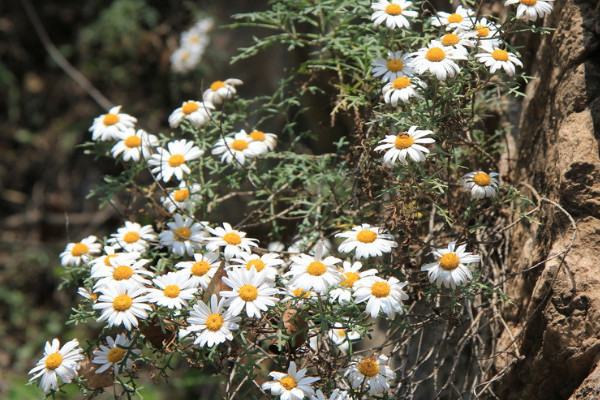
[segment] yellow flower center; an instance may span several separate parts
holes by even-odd
[[[81,256],[88,253],[89,249],[89,248],[86,244],[80,243],[76,243],[73,247],[71,251],[72,256],[76,257],[80,257]]]
[[[410,147],[414,144],[414,140],[411,135],[403,134],[397,136],[394,143],[396,149],[405,149]]]
[[[140,146],[142,142],[142,139],[139,137],[135,135],[133,135],[128,137],[127,137],[124,142],[127,147],[130,148],[136,148]]]
[[[528,6],[532,6],[536,4],[538,0],[520,0],[520,3]]]
[[[191,232],[189,228],[185,227],[180,227],[174,231],[175,239],[178,241],[182,242],[186,240],[191,236]]]
[[[183,155],[179,154],[173,154],[175,155],[171,155],[168,161],[169,165],[174,168],[179,166],[185,163],[185,159]]]
[[[390,4],[385,8],[385,12],[390,15],[398,15],[402,13],[402,8],[397,4]]]
[[[189,191],[186,189],[179,189],[181,190],[176,190],[173,194],[173,199],[178,202],[181,202],[185,200],[189,197]]]
[[[113,271],[113,279],[117,281],[130,279],[129,278],[133,275],[133,270],[128,266],[123,265],[116,267]]]
[[[116,347],[111,349],[108,353],[107,358],[109,362],[114,364],[120,362],[123,358],[125,354],[125,350],[119,347]]]
[[[231,143],[230,147],[237,151],[242,151],[248,148],[248,142],[244,141],[246,140],[236,139]]]
[[[345,278],[346,279],[339,284],[342,286],[344,286],[349,288],[352,287],[355,282],[359,280],[359,276],[357,273],[351,272],[347,272],[343,274]]]
[[[205,323],[207,327],[207,329],[214,332],[220,330],[220,329],[223,325],[223,318],[221,315],[217,314],[210,314],[207,318]]]
[[[316,276],[320,276],[324,274],[326,272],[327,268],[323,263],[318,261],[314,261],[309,264],[306,271],[311,275]]]
[[[390,71],[396,73],[394,72],[402,71],[404,68],[404,63],[400,60],[396,59],[392,59],[387,61],[386,68]]]
[[[46,368],[50,370],[54,370],[60,366],[63,360],[63,358],[61,354],[57,353],[51,353],[46,359],[45,364]]]
[[[491,54],[492,58],[493,58],[498,61],[508,61],[509,58],[508,53],[507,51],[500,49],[495,49]]]
[[[295,380],[291,377],[290,376],[286,376],[280,380],[280,385],[288,391],[293,389],[296,388],[297,384]]]
[[[367,229],[363,229],[365,230],[361,230],[357,235],[356,238],[359,242],[366,243],[371,243],[375,241],[377,237],[377,233]]]
[[[439,62],[445,59],[446,57],[445,53],[441,48],[435,47],[428,50],[425,56],[426,59],[431,62]]]
[[[473,182],[479,186],[489,186],[491,182],[491,179],[488,174],[484,173],[485,172],[481,172],[476,174],[473,178]]]
[[[377,362],[375,360],[371,359],[366,359],[359,363],[358,368],[361,374],[365,376],[366,377],[371,378],[377,376],[379,373],[379,366]]]
[[[477,36],[480,37],[486,37],[489,35],[490,31],[488,27],[481,25],[479,25],[475,28],[478,32]]]
[[[119,122],[120,120],[119,116],[116,114],[109,113],[105,115],[103,119],[103,124],[106,126],[110,126],[115,124]]]
[[[390,294],[391,290],[391,289],[388,283],[384,282],[376,282],[372,284],[371,291],[372,293],[375,297],[380,298],[386,297]]]
[[[195,262],[192,266],[191,271],[192,275],[197,276],[202,276],[206,274],[210,269],[210,265],[208,262],[204,261],[198,261],[200,262]]]
[[[258,272],[262,271],[265,267],[266,265],[262,260],[258,259],[252,259],[254,260],[250,260],[247,264],[246,269],[249,270],[253,267],[255,268],[257,272]]]
[[[224,235],[222,239],[228,244],[231,245],[239,245],[242,241],[240,235],[234,232],[229,232]]]
[[[215,81],[210,85],[210,89],[213,91],[215,91],[225,86],[226,84],[225,82],[221,81]]]
[[[254,131],[252,131],[249,136],[255,141],[263,141],[265,140],[265,136],[264,132],[256,130]]]
[[[179,295],[181,291],[179,287],[176,285],[167,285],[163,291],[164,295],[167,297],[171,298],[175,298]]]
[[[410,79],[406,77],[397,77],[399,78],[395,78],[392,84],[393,88],[396,89],[400,90],[405,88],[411,85]]]
[[[440,259],[439,262],[440,267],[445,270],[449,271],[453,270],[457,268],[460,262],[459,257],[454,253],[452,252],[444,254]]]
[[[258,294],[257,288],[255,286],[251,285],[245,285],[240,288],[238,292],[241,299],[247,302],[249,302],[253,301],[257,298]]]
[[[199,106],[196,102],[190,101],[186,102],[185,102],[182,107],[182,112],[187,115],[192,113],[198,110]]]
[[[139,233],[133,231],[129,231],[123,236],[123,240],[127,243],[129,244],[137,242],[139,239],[140,241],[140,237]]]
[[[112,266],[110,260],[113,258],[118,256],[117,254],[113,254],[111,255],[107,255],[104,260],[104,264],[107,266],[111,267]]]
[[[464,18],[459,14],[455,13],[452,14],[448,16],[448,23],[458,23],[462,22]]]
[[[444,35],[441,40],[442,45],[447,46],[451,46],[455,45],[459,43],[460,39],[457,34],[450,33],[445,35]]]
[[[113,307],[115,311],[125,311],[129,309],[132,305],[133,301],[131,297],[125,294],[121,294],[121,295],[116,296],[114,300],[113,301]]]
[[[308,292],[304,292],[304,290],[297,288],[298,289],[294,289],[292,292],[295,297],[303,297],[308,298],[310,295],[310,291]]]

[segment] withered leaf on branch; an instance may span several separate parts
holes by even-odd
[[[101,373],[97,374],[96,370],[103,365],[93,363],[86,357],[80,364],[79,375],[86,379],[88,387],[95,389],[98,388],[103,388],[113,386],[114,379],[113,376],[113,369],[109,368]]]
[[[275,353],[279,353],[279,349],[286,344],[289,346],[291,351],[293,351],[304,344],[306,340],[305,332],[307,331],[308,325],[304,319],[299,314],[299,310],[292,308],[288,308],[283,313],[281,318],[285,332],[285,333],[292,337],[285,343],[280,343],[278,339],[275,339],[273,343],[269,347],[270,350]]]
[[[155,318],[149,322],[147,326],[142,329],[142,332],[148,341],[156,348],[162,351],[165,351],[170,343],[172,343],[175,338],[177,333],[176,328],[170,325],[161,326],[157,318]]]
[[[219,296],[220,291],[231,290],[222,280],[223,277],[226,276],[225,266],[225,262],[222,260],[221,264],[215,273],[203,295],[203,301],[208,304],[210,303],[210,299],[213,293]]]

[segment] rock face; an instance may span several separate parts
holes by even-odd
[[[495,381],[491,386],[495,395],[502,399],[600,399],[600,77],[600,8],[597,0],[556,0],[554,10],[543,25],[557,27],[553,34],[544,36],[537,45],[531,74],[537,78],[528,84],[516,141],[517,160],[508,173],[515,186],[524,183],[523,191],[541,199],[541,209],[535,216],[541,224],[521,225],[513,230],[510,240],[510,256],[506,263],[507,273],[516,275],[508,281],[507,292],[515,304],[504,307],[503,316],[507,324],[499,339],[497,349],[500,354],[488,379]],[[578,226],[574,237],[573,223]],[[493,398],[490,391],[485,395]]]

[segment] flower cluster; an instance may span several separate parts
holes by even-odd
[[[180,43],[180,47],[173,52],[170,59],[172,70],[177,73],[185,73],[191,71],[199,64],[206,49],[210,41],[209,34],[214,27],[214,22],[212,18],[208,17],[197,21],[193,27],[181,34]]]

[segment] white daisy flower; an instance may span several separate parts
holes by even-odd
[[[417,130],[417,126],[411,126],[409,130],[398,135],[386,135],[386,138],[380,141],[378,146],[373,151],[386,151],[383,158],[383,164],[390,166],[394,166],[398,160],[404,165],[408,165],[407,157],[410,156],[414,162],[421,162],[425,161],[425,154],[429,153],[429,150],[420,144],[434,143],[435,140],[426,136],[433,134],[432,130]]]
[[[280,275],[279,266],[283,265],[284,261],[276,254],[268,253],[261,256],[254,254],[244,252],[239,254],[238,258],[233,258],[229,261],[237,263],[240,265],[232,265],[232,267],[237,268],[241,266],[246,268],[246,270],[254,269],[258,273],[265,274],[268,280],[273,281]]]
[[[204,91],[203,96],[203,101],[216,105],[222,104],[226,100],[232,99],[237,92],[234,86],[242,85],[243,83],[240,79],[231,78],[224,81],[216,81],[212,83],[208,89]]]
[[[473,33],[474,33],[473,37],[477,39],[482,43],[486,43],[492,46],[499,46],[502,44],[502,40],[500,38],[500,26],[497,24],[487,20],[487,18],[483,17],[476,22]]]
[[[268,151],[273,151],[276,146],[277,139],[277,135],[271,133],[267,133],[258,130],[254,130],[247,136],[251,139],[249,147],[261,145],[261,148],[255,152],[258,154],[262,154]]]
[[[550,2],[551,0],[544,1],[540,0],[507,0],[505,3],[506,6],[514,4],[519,4],[517,8],[516,17],[522,19],[526,20],[535,21],[539,18],[542,18],[546,15],[551,13],[553,6]]]
[[[291,257],[292,264],[289,272],[284,275],[292,275],[289,283],[307,292],[313,290],[319,294],[323,294],[332,286],[339,284],[342,279],[341,275],[337,269],[336,265],[342,261],[338,258],[330,256],[323,259],[324,245],[320,242],[315,247],[315,256],[313,257],[305,254],[301,254]]]
[[[108,113],[95,118],[93,123],[89,130],[92,134],[92,140],[109,141],[109,140],[118,139],[118,132],[122,132],[134,127],[137,120],[135,117],[120,112],[121,106],[117,106],[110,109]]]
[[[138,129],[137,132],[132,128],[121,132],[118,132],[116,136],[119,141],[112,147],[111,151],[114,158],[121,156],[124,162],[132,160],[138,162],[140,158],[147,159],[151,156],[154,147],[158,146],[158,139],[156,136],[149,134],[142,129]]]
[[[90,260],[95,254],[99,254],[101,251],[101,244],[97,242],[97,238],[94,236],[88,236],[79,242],[73,243],[69,243],[60,255],[62,266],[78,266]]]
[[[476,171],[465,174],[461,179],[461,182],[465,191],[470,192],[472,198],[477,199],[496,196],[498,192],[498,173],[492,172],[488,174],[482,171]]]
[[[168,230],[162,231],[159,235],[159,240],[161,245],[170,247],[173,254],[180,256],[186,254],[190,256],[194,255],[195,250],[200,249],[205,240],[207,235],[202,224],[195,222],[192,218],[188,217],[183,218],[180,214],[174,214],[174,222],[167,222]]]
[[[376,318],[381,310],[392,320],[396,313],[403,314],[402,301],[408,299],[408,295],[402,290],[409,282],[400,283],[398,279],[390,276],[387,281],[379,277],[371,276],[360,280],[356,285],[356,290],[354,294],[356,304],[367,301],[366,311],[372,318]]]
[[[432,25],[438,27],[445,26],[447,30],[468,30],[472,28],[475,15],[474,11],[470,9],[465,8],[459,5],[454,13],[438,12],[436,16],[432,17]]]
[[[344,261],[340,271],[343,280],[340,282],[338,287],[330,291],[329,298],[330,304],[336,301],[343,306],[351,300],[354,284],[361,279],[366,277],[375,275],[378,271],[375,269],[371,269],[364,271],[359,271],[362,267],[362,263],[358,261],[352,263]]]
[[[275,242],[271,242],[267,245],[267,249],[270,253],[271,252],[279,253],[285,250],[285,246],[282,242],[278,241],[273,241]]]
[[[326,397],[321,390],[317,390],[315,396],[311,396],[311,400],[352,400],[352,399],[346,390],[335,389],[331,394],[329,398]]]
[[[265,311],[279,302],[279,299],[273,296],[279,294],[279,290],[274,287],[274,283],[266,279],[266,275],[257,272],[253,269],[249,270],[242,268],[228,271],[226,278],[225,276],[221,280],[233,290],[229,291],[221,291],[220,296],[226,299],[225,304],[234,315],[238,315],[245,308],[247,316],[251,318],[260,318],[261,311]]]
[[[273,396],[280,396],[281,400],[301,400],[306,396],[314,395],[314,390],[311,386],[311,384],[320,380],[318,377],[307,377],[306,375],[307,369],[302,369],[298,371],[295,362],[292,361],[288,368],[287,374],[285,373],[273,371],[268,374],[276,380],[263,383],[262,388],[264,391],[269,390]]]
[[[168,121],[171,128],[175,128],[179,126],[184,119],[190,121],[195,127],[199,127],[211,119],[211,113],[215,108],[213,104],[205,101],[201,102],[200,101],[188,100],[182,104],[182,106],[174,110],[169,117]]]
[[[229,137],[220,139],[215,143],[211,153],[214,155],[221,155],[221,161],[229,164],[233,164],[236,166],[244,165],[246,159],[254,157],[258,155],[257,151],[263,150],[254,146],[250,146],[252,140],[243,129],[236,133],[233,138]]]
[[[202,254],[198,253],[194,254],[195,261],[188,261],[178,262],[175,266],[176,268],[180,268],[185,271],[190,275],[190,280],[195,287],[201,287],[202,289],[206,289],[220,265],[219,254],[215,251],[210,253]]]
[[[111,260],[117,257],[124,258],[127,260],[123,262],[126,265],[130,265],[136,262],[141,257],[141,253],[137,252],[120,253],[116,253],[113,247],[109,246],[105,246],[104,251],[106,255],[101,256],[93,260],[91,264],[92,264],[90,275],[93,276],[100,270],[108,268],[112,270],[114,267]]]
[[[467,54],[467,47],[474,47],[476,43],[472,38],[474,35],[473,31],[468,32],[458,31],[454,31],[456,32],[444,34],[438,41],[443,45],[441,46],[450,47]]]
[[[246,232],[233,229],[229,223],[223,223],[223,228],[219,227],[214,228],[214,229],[207,226],[206,229],[215,237],[208,237],[206,248],[210,251],[215,251],[224,245],[224,254],[226,259],[228,260],[234,257],[240,257],[242,252],[251,253],[251,247],[258,247],[258,239],[246,238]]]
[[[146,225],[142,227],[140,224],[126,220],[124,227],[118,228],[116,233],[110,235],[107,243],[116,250],[123,250],[127,252],[145,252],[150,246],[150,242],[156,241],[157,237],[151,225]]]
[[[179,140],[167,143],[168,150],[161,147],[157,148],[157,154],[153,154],[148,163],[156,168],[152,169],[152,174],[158,174],[156,178],[158,180],[162,179],[164,182],[168,182],[174,174],[179,181],[184,179],[184,174],[189,174],[191,171],[186,162],[194,160],[202,156],[204,152],[194,145],[193,141]]]
[[[127,255],[119,255],[109,259],[110,266],[99,265],[90,276],[94,279],[98,279],[98,281],[94,286],[95,290],[107,285],[112,286],[119,282],[123,282],[134,285],[142,286],[151,284],[144,276],[152,278],[155,274],[143,267],[151,261],[147,259],[138,260]]]
[[[193,285],[193,281],[190,280],[190,276],[187,271],[183,270],[182,271],[170,272],[164,275],[156,277],[153,282],[158,289],[149,287],[147,295],[148,301],[171,309],[179,309],[183,307],[188,307],[188,300],[192,300],[198,291],[197,287]]]
[[[302,237],[294,236],[292,240],[292,244],[289,246],[287,251],[290,253],[300,253],[305,250],[308,246],[312,244],[315,238],[311,238],[307,236]],[[322,256],[330,254],[334,247],[331,241],[326,238],[322,238],[324,239],[319,239],[319,241],[323,247],[322,248]],[[315,249],[311,249],[308,254],[315,254]]]
[[[79,287],[77,291],[77,295],[78,294],[89,301],[93,303],[97,300],[98,296],[98,294],[91,290],[87,288],[83,287]]]
[[[389,1],[385,0],[380,0],[376,3],[372,4],[371,8],[376,11],[372,14],[371,19],[376,27],[384,22],[389,29],[399,28],[407,28],[411,25],[406,17],[413,18],[417,17],[418,13],[415,11],[406,10],[413,4],[409,1],[401,0],[393,0]]]
[[[209,38],[208,33],[214,26],[214,20],[211,18],[205,18],[205,19],[198,21],[193,27],[186,31],[182,32],[180,40],[181,46],[185,48],[192,49],[203,52],[205,47],[209,44]]]
[[[181,181],[178,189],[170,190],[167,195],[161,197],[161,202],[166,209],[171,213],[184,210],[188,212],[193,211],[193,207],[202,199],[201,193],[201,186],[198,184],[194,184],[188,185],[185,181]]]
[[[52,343],[46,342],[44,350],[44,355],[34,368],[29,371],[28,375],[34,375],[29,381],[40,379],[39,384],[43,391],[47,393],[51,390],[55,391],[58,390],[58,377],[65,383],[70,383],[77,375],[77,370],[80,368],[78,363],[84,359],[78,340],[74,339],[68,342],[61,348],[60,343],[58,339],[53,339]]]
[[[474,55],[476,58],[490,68],[490,73],[494,73],[498,70],[503,69],[507,74],[511,76],[515,74],[515,65],[522,67],[522,63],[515,54],[502,49],[496,48],[486,43],[486,44],[479,46],[485,52]]]
[[[128,339],[124,333],[120,333],[113,339],[110,335],[105,338],[107,346],[101,344],[98,349],[93,351],[94,358],[90,362],[97,364],[103,364],[94,372],[97,374],[101,373],[112,367],[115,376],[123,369],[131,369],[134,365],[132,358],[141,354],[141,349],[132,349],[132,341]]]
[[[303,307],[305,299],[313,299],[317,297],[317,294],[313,291],[306,291],[293,285],[290,285],[289,282],[284,282],[284,292],[287,295],[281,300],[283,303],[288,302],[292,302],[295,307]]]
[[[198,49],[193,49],[189,47],[180,47],[173,52],[170,57],[171,67],[172,70],[177,73],[185,73],[190,71],[199,64],[203,51],[198,51]]]
[[[443,46],[439,41],[432,41],[429,45],[410,55],[414,57],[412,65],[418,74],[422,74],[428,71],[435,75],[439,80],[443,80],[454,77],[460,71],[460,67],[456,64],[455,60],[467,60],[467,54],[460,50],[450,47]]]
[[[138,319],[145,319],[148,315],[147,311],[151,311],[151,306],[147,304],[146,289],[138,285],[130,284],[119,282],[114,285],[108,286],[103,286],[100,290],[100,295],[97,302],[93,305],[93,309],[101,310],[102,314],[96,321],[100,322],[108,320],[108,326],[118,326],[122,325],[128,330],[138,326]]]
[[[380,232],[380,228],[376,227],[372,227],[368,224],[361,224],[363,225],[353,227],[351,231],[335,234],[336,237],[346,238],[338,247],[338,251],[347,253],[355,250],[356,259],[380,256],[384,253],[390,253],[393,248],[397,247],[397,244],[394,240],[394,236],[390,234],[384,234]]]
[[[437,249],[431,252],[438,260],[433,263],[425,264],[420,271],[428,271],[428,275],[431,283],[434,283],[439,287],[445,286],[453,289],[459,286],[464,285],[468,280],[472,279],[472,273],[465,264],[476,263],[480,262],[480,256],[465,251],[467,244],[459,245],[456,249],[456,242],[450,242],[447,249]]]
[[[341,350],[346,352],[349,348],[349,342],[352,341],[359,340],[361,337],[359,333],[355,331],[350,330],[339,323],[335,323],[332,328],[328,332],[328,338]]]
[[[403,102],[408,102],[412,97],[419,98],[423,98],[415,89],[424,89],[427,85],[417,77],[399,77],[390,82],[385,85],[382,90],[385,102],[393,106],[397,106],[399,99]]]
[[[403,54],[399,51],[396,52],[388,51],[388,58],[386,59],[380,57],[376,57],[372,64],[373,69],[372,72],[374,77],[381,77],[382,82],[392,82],[394,79],[405,76],[410,76],[414,74],[414,70],[410,65],[411,61],[412,61],[408,54]]]
[[[190,316],[187,320],[190,325],[187,330],[195,334],[194,344],[197,344],[203,347],[212,347],[223,342],[233,340],[233,331],[239,328],[240,317],[239,317],[229,309],[224,311],[225,303],[225,299],[221,298],[217,303],[218,295],[212,294],[210,301],[210,307],[200,300],[190,312]]]
[[[387,365],[389,358],[381,354],[377,359],[373,358],[367,358],[360,361],[352,361],[345,373],[349,380],[353,389],[361,389],[364,385],[368,385],[369,389],[369,395],[373,396],[387,392],[390,388],[389,381],[395,379],[396,375],[394,371]]]

